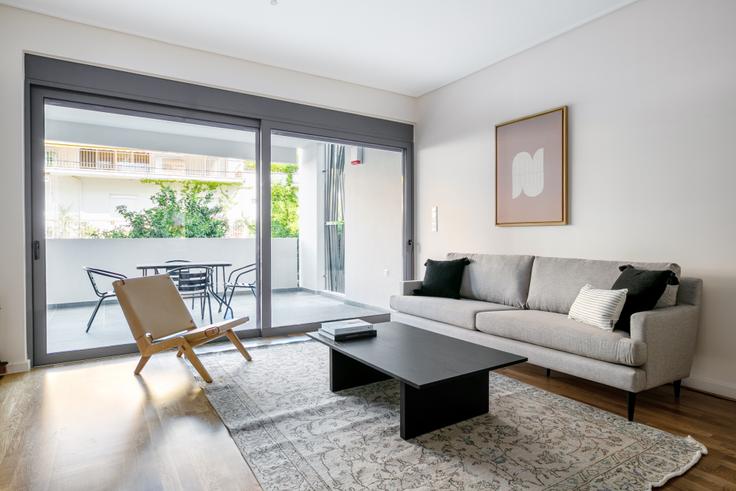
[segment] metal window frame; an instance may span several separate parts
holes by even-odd
[[[274,134],[348,145],[354,145],[385,150],[402,152],[403,202],[402,212],[403,218],[402,237],[403,251],[403,280],[414,279],[414,239],[413,178],[413,141],[402,144],[395,142],[388,142],[381,138],[366,136],[359,140],[349,133],[340,130],[320,131],[303,125],[284,122],[262,121],[261,132],[261,141],[264,141],[264,134],[269,134],[267,139],[269,150],[268,156],[261,153],[263,165],[270,164],[270,150],[271,136]],[[271,223],[270,172],[266,172],[262,174],[262,190],[268,198],[262,201],[260,220],[262,231],[260,238],[262,249],[268,248],[267,253],[270,259]],[[271,327],[271,298],[269,294],[268,310],[269,322],[263,331],[265,336],[284,335],[315,330],[320,327],[320,323],[309,323],[292,326]],[[270,268],[266,275],[264,287],[271,288],[271,273]],[[374,322],[381,322],[388,320],[382,315],[377,315],[367,320]]]
[[[413,125],[404,123],[182,82],[30,54],[25,54],[25,161],[27,345],[28,356],[33,365],[52,363],[135,352],[135,344],[49,354],[45,353],[45,273],[43,211],[44,105],[47,100],[141,116],[147,114],[158,118],[192,123],[252,129],[256,131],[256,173],[258,177],[257,198],[259,213],[256,234],[256,250],[258,291],[257,300],[258,329],[239,333],[242,337],[278,335],[314,329],[319,324],[308,324],[271,328],[271,233],[270,172],[262,171],[271,167],[271,133],[282,133],[328,141],[401,151],[403,155],[403,173],[404,185],[403,208],[404,280],[413,278],[414,259],[413,164]],[[33,260],[33,240],[40,240],[40,259]]]

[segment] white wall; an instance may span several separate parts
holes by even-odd
[[[109,230],[113,223],[123,224],[125,220],[116,212],[116,206],[123,204],[136,211],[152,206],[150,198],[160,188],[156,185],[131,179],[103,178],[53,174],[47,176],[46,182],[45,211],[45,218],[47,226],[47,237],[79,237],[80,229],[85,225],[100,230]],[[62,234],[60,221],[64,218],[69,222],[68,234]],[[48,230],[53,222],[56,235]]]
[[[300,283],[301,287],[317,291],[325,288],[324,270],[324,176],[323,172],[325,153],[324,155],[325,144],[301,138],[297,151],[298,169],[296,176],[298,188]]]
[[[399,282],[403,279],[402,237],[403,213],[402,152],[365,148],[363,165],[353,166],[348,163],[345,170],[345,297],[350,300],[383,308],[389,308],[390,295],[398,293]]]
[[[3,150],[3,158],[0,162],[0,229],[4,233],[0,245],[0,266],[4,280],[0,285],[0,359],[11,361],[10,370],[26,367],[26,340],[24,200],[24,99],[23,56],[26,52],[46,55],[221,88],[402,121],[413,121],[415,100],[410,97],[226,57],[66,21],[0,5],[0,132],[0,146]]]
[[[345,299],[388,309],[390,295],[397,292],[403,273],[402,242],[403,205],[402,153],[366,148],[364,152],[364,165],[353,166],[349,163],[352,146],[346,146],[345,187]],[[299,219],[300,223],[299,246],[300,287],[324,291],[324,211],[323,206],[325,155],[325,144],[308,140],[300,140],[298,152],[299,168]]]
[[[95,297],[87,276],[82,267],[88,266],[121,273],[131,277],[143,274],[136,268],[137,264],[162,262],[173,259],[187,259],[191,261],[225,261],[233,264],[227,270],[255,263],[255,238],[241,239],[209,238],[184,239],[47,239],[47,304],[55,304],[94,301]],[[272,240],[273,262],[272,275],[273,289],[297,288],[297,251],[295,238],[277,238]]]
[[[736,3],[730,0],[644,0],[420,98],[416,141],[418,168],[416,174],[417,266],[427,257],[440,257],[449,251],[550,255],[555,256],[679,262],[685,275],[704,278],[703,314],[694,367],[687,385],[736,397],[736,257],[734,253],[736,241],[736,160],[733,148],[736,123]],[[569,104],[570,226],[502,228],[494,227],[494,124],[564,104]],[[431,206],[439,206],[439,232],[431,232]]]

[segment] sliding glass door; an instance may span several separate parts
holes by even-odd
[[[314,329],[322,322],[359,317],[375,321],[387,320],[389,297],[412,271],[411,125],[30,55],[26,57],[27,103],[27,173],[29,302],[29,354],[36,365],[135,352],[135,344],[111,286],[116,279],[168,273],[176,285],[180,272],[202,269],[210,272],[205,294],[195,296],[179,288],[196,322],[200,325],[248,315],[249,320],[238,333],[242,337],[286,334]]]
[[[181,292],[196,322],[201,325],[221,320],[226,316],[248,316],[251,320],[241,328],[255,332],[258,326],[256,290],[256,224],[258,215],[256,129],[208,120],[206,114],[191,114],[201,120],[80,102],[76,96],[43,99],[43,131],[38,150],[43,152],[32,175],[37,209],[34,226],[38,284],[35,357],[37,363],[77,359],[130,350],[133,339],[112,288],[112,282],[120,278],[169,273],[175,281],[181,272],[209,272],[209,286],[199,295]],[[231,288],[235,278],[252,288]]]
[[[271,220],[271,316],[273,328],[313,328],[324,322],[358,317],[384,321],[388,312],[390,295],[395,292],[399,281],[403,278],[403,155],[401,151],[380,149],[283,133],[274,133],[271,137],[270,196]]]

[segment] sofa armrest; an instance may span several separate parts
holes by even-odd
[[[420,288],[422,284],[422,280],[410,280],[406,281],[400,281],[400,295],[413,295],[413,290]]]
[[[643,342],[647,344],[647,362],[642,367],[646,372],[646,388],[651,388],[685,378],[689,376],[694,354],[699,318],[699,305],[678,305],[672,307],[657,309],[633,314],[631,318],[631,340]]]

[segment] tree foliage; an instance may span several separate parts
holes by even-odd
[[[130,210],[126,205],[116,207],[116,211],[124,219],[125,224],[110,231],[89,233],[93,237],[116,238],[204,238],[223,237],[228,231],[228,223],[224,215],[224,208],[234,198],[230,194],[228,188],[238,186],[238,184],[198,181],[182,181],[146,180],[144,182],[157,184],[159,188],[151,197],[152,207],[139,211]],[[272,238],[296,237],[299,235],[298,188],[293,179],[297,168],[296,164],[285,164],[273,163],[271,176],[283,178],[272,179]],[[256,224],[246,223],[247,228],[254,234]]]
[[[148,181],[159,185],[159,190],[150,198],[155,206],[139,211],[134,211],[123,205],[116,207],[117,211],[125,221],[125,225],[103,234],[106,238],[171,238],[175,237],[194,238],[224,237],[228,229],[228,225],[223,215],[222,199],[216,199],[216,192],[230,185],[221,183],[198,181],[182,181],[178,186],[170,181]]]
[[[273,168],[278,164],[272,164],[272,172],[279,171],[286,174],[285,182],[283,183],[272,181],[271,190],[272,215],[271,232],[271,236],[280,238],[287,237],[298,237],[299,233],[298,197],[297,193],[298,189],[294,182],[294,176],[297,166],[288,164],[281,164],[278,169]]]

